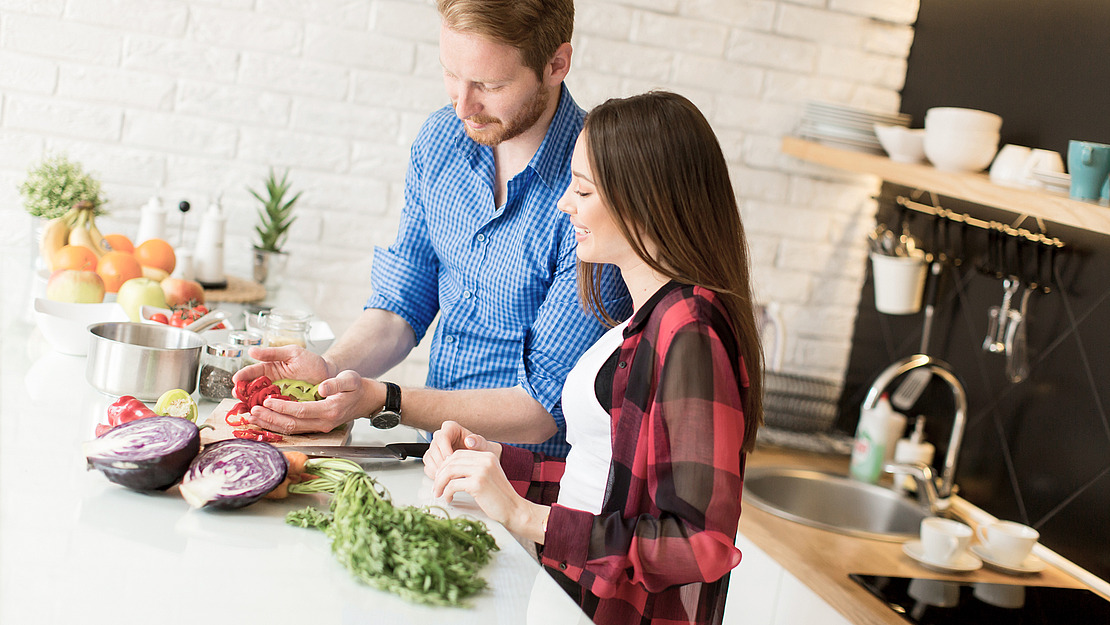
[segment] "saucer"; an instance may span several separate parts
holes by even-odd
[[[983,561],[974,555],[965,552],[954,561],[944,563],[935,561],[926,557],[920,540],[913,540],[903,544],[903,552],[924,567],[941,572],[956,573],[969,572],[977,570],[982,567]]]
[[[1034,555],[1030,554],[1023,562],[1016,566],[1001,563],[994,560],[987,549],[981,543],[970,546],[970,550],[984,562],[987,566],[1000,572],[1018,575],[1031,574],[1043,571],[1047,566],[1045,562]]]

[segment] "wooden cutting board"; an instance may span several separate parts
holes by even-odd
[[[201,441],[203,445],[218,441],[235,438],[233,432],[236,428],[228,425],[225,419],[228,412],[239,401],[233,398],[229,398],[221,401],[209,416],[200,425],[209,424],[213,429],[205,428],[201,430]],[[276,446],[295,445],[345,445],[350,437],[351,424],[347,423],[328,433],[312,433],[288,435],[284,435],[283,440],[272,444]]]

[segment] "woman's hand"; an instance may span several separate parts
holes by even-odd
[[[457,449],[440,463],[434,477],[433,496],[444,497],[449,503],[457,492],[465,492],[471,495],[485,514],[495,521],[505,526],[509,531],[541,544],[544,542],[544,524],[551,508],[530,502],[517,494],[501,468],[498,455],[492,451],[477,451],[470,449]],[[471,434],[463,439],[464,443],[474,441],[475,435]],[[481,439],[480,444],[494,445]]]
[[[372,414],[384,404],[384,384],[363,378],[354,370],[345,370],[335,377],[321,382],[316,390],[325,398],[318,401],[299,402],[267,397],[262,405],[254,407],[243,419],[249,423],[283,434],[290,434],[306,432],[327,432],[344,423]]]
[[[434,433],[428,450],[423,457],[424,471],[427,476],[434,480],[439,468],[451,454],[457,450],[464,449],[475,451],[486,451],[494,453],[495,457],[499,460],[501,452],[500,444],[488,441],[483,437],[472,432],[454,421],[448,420],[443,422],[442,426]]]

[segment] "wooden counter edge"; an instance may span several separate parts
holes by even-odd
[[[1051,563],[1045,571],[1032,575],[1012,576],[984,568],[969,574],[948,575],[923,568],[902,552],[902,544],[856,538],[807,526],[772,515],[745,501],[739,525],[739,532],[765,552],[848,620],[859,625],[905,625],[905,621],[882,601],[850,578],[850,573],[886,576],[944,579],[962,582],[977,582],[1086,588],[1106,596]],[[748,466],[795,466],[846,474],[847,458],[760,446],[749,458]]]

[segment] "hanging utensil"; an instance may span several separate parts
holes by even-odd
[[[1015,276],[1009,276],[1003,280],[1004,291],[1002,303],[999,307],[991,307],[989,311],[988,332],[983,344],[983,350],[993,353],[1004,353],[1006,348],[1005,339],[1005,332],[1014,296],[1022,284]]]
[[[1008,323],[1005,340],[1006,362],[1006,373],[1012,383],[1016,384],[1021,382],[1028,377],[1029,369],[1026,334],[1027,308],[1030,296],[1037,288],[1033,284],[1027,285],[1023,293],[1017,310],[1011,310],[1008,319]]]
[[[925,304],[920,349],[920,354],[928,354],[935,308],[943,266],[944,252],[939,252],[931,256],[924,299]],[[892,405],[901,411],[909,410],[917,401],[933,377],[931,368],[919,367],[909,372],[891,396]],[[939,221],[934,221],[932,248],[939,249]]]

